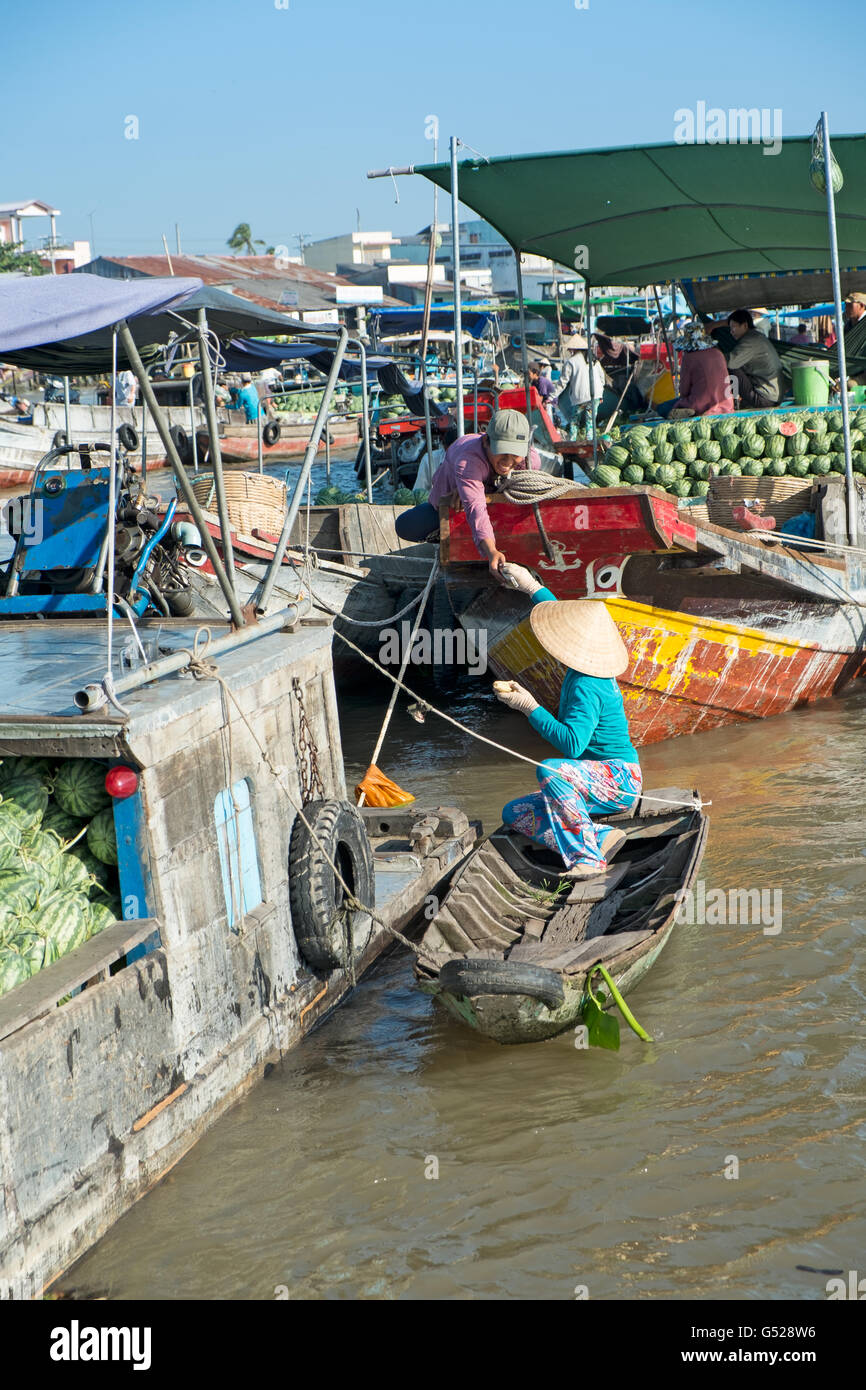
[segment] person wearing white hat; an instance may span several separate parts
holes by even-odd
[[[579,879],[604,873],[609,859],[626,838],[622,831],[605,824],[594,824],[592,815],[628,812],[635,807],[643,785],[638,755],[631,742],[622,697],[616,678],[628,668],[629,654],[602,599],[559,601],[524,567],[506,562],[501,575],[507,584],[527,594],[534,604],[529,617],[533,633],[543,648],[566,667],[556,717],[542,707],[526,689],[515,682],[497,682],[493,690],[504,705],[528,716],[531,726],[556,749],[560,757],[546,759],[537,770],[540,791],[511,800],[503,810],[503,821],[532,839],[559,853],[565,864],[565,877]]]
[[[593,360],[591,368],[587,356],[588,340],[578,333],[563,339],[563,348],[567,355],[561,371],[556,406],[567,423],[578,426],[588,418],[591,399],[596,411],[600,403],[605,385],[605,373],[599,362]],[[592,374],[592,394],[590,390],[590,370]]]

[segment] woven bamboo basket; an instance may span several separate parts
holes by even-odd
[[[707,501],[709,521],[723,527],[739,529],[733,519],[733,507],[758,498],[764,503],[763,512],[775,517],[777,526],[810,507],[813,490],[812,482],[796,478],[758,477],[739,476],[735,477],[716,477],[711,480]]]
[[[285,519],[287,506],[287,489],[284,481],[254,472],[232,472],[224,476],[227,512],[230,524],[240,532],[251,536],[255,530],[279,536]],[[205,510],[216,514],[217,504],[213,473],[203,473],[192,478],[192,488],[197,500]]]

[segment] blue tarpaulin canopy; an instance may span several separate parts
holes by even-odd
[[[156,278],[126,282],[112,281],[90,276],[48,276],[0,278],[0,355],[92,334],[117,322],[178,306],[201,287],[201,281],[193,278]]]
[[[306,360],[326,375],[333,361],[334,352],[320,344],[299,340],[290,344],[280,344],[252,339],[234,338],[221,350],[226,371],[254,372],[289,361]],[[361,371],[360,357],[347,354],[344,358],[339,375],[342,380],[360,379]],[[391,360],[389,356],[367,355],[368,372],[388,364]]]
[[[424,308],[407,306],[406,308],[375,308],[368,310],[368,317],[375,320],[375,330],[379,337],[403,335],[422,331]],[[462,330],[475,338],[480,338],[488,324],[495,320],[497,310],[479,310],[466,306],[462,312]],[[440,305],[431,309],[429,325],[431,329],[448,331],[454,329],[454,305]]]

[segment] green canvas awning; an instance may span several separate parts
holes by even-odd
[[[742,273],[814,270],[828,265],[829,247],[825,197],[812,187],[809,177],[811,136],[786,140],[777,154],[765,153],[763,144],[675,144],[462,161],[459,168],[459,200],[488,221],[519,251],[538,253],[571,268],[595,285],[645,285],[679,279]],[[846,180],[836,200],[840,265],[857,266],[866,263],[866,135],[833,137],[832,148]],[[450,164],[415,166],[416,171],[450,192]]]

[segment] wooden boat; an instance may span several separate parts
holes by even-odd
[[[504,826],[480,843],[454,877],[444,902],[420,941],[425,954],[417,957],[416,976],[421,989],[439,1000],[451,1014],[488,1038],[507,1045],[548,1039],[583,1023],[588,979],[598,961],[604,965],[622,994],[630,990],[647,974],[672,934],[679,905],[697,876],[710,826],[696,794],[669,788],[644,794],[632,815],[607,818],[626,832],[627,839],[604,876],[573,885],[562,878],[560,857]]]
[[[866,581],[860,553],[845,549],[843,479],[830,479],[814,487],[801,485],[790,506],[815,511],[819,537],[842,548],[819,549],[758,539],[756,534],[711,521],[705,509],[677,507],[675,499],[654,487],[586,488],[577,485],[566,494],[530,507],[491,498],[490,511],[496,535],[504,540],[507,557],[532,569],[558,598],[604,597],[632,658],[621,683],[633,740],[639,745],[735,722],[767,717],[835,694],[866,669]],[[463,627],[484,643],[495,675],[520,681],[548,708],[555,708],[564,671],[535,641],[529,623],[529,600],[491,580],[476,553],[463,513],[443,511],[442,554],[451,605]],[[732,501],[734,487],[744,490],[766,479],[716,479],[711,495]]]

